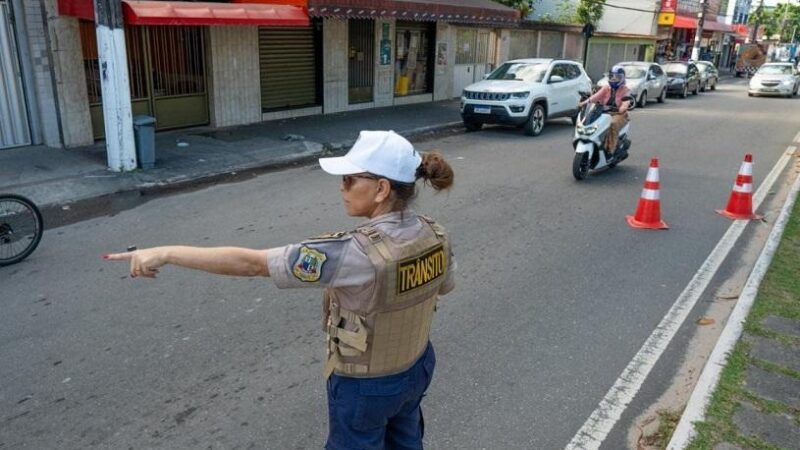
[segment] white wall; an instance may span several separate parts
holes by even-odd
[[[209,27],[210,83],[211,125],[217,127],[247,124],[261,121],[261,98],[259,56],[258,27],[242,26],[220,26],[218,27]]]
[[[43,47],[44,30],[32,27],[34,20],[28,21],[28,30],[31,36],[30,40],[39,100],[39,107],[42,121],[44,144],[54,147],[62,145],[68,147],[90,145],[94,143],[88,100],[88,96],[78,22],[76,18],[57,15],[56,0],[44,0],[47,21],[50,47],[50,53]],[[63,141],[58,136],[58,123],[52,113],[54,107],[53,76],[58,102],[58,114],[60,118]],[[34,9],[35,2],[25,2],[27,7]]]
[[[453,92],[453,86],[456,38],[455,27],[443,22],[436,22],[436,39],[434,83],[434,100],[444,100],[452,98],[460,93]],[[439,58],[440,43],[444,43],[446,48],[444,53],[443,58]]]
[[[325,114],[336,112],[348,110],[348,61],[347,56],[348,34],[348,23],[346,19],[325,18],[323,25],[323,79],[324,99],[323,108]]]
[[[656,22],[657,18],[657,13],[653,12],[643,12],[610,7],[606,5],[601,19],[598,24],[596,31],[600,32],[651,35],[656,34],[657,26]],[[655,9],[653,0],[627,0],[623,2],[619,1],[613,3],[622,6],[651,11]]]

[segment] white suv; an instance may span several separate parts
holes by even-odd
[[[519,59],[503,63],[483,80],[466,87],[461,96],[461,114],[465,127],[471,131],[479,130],[484,123],[523,126],[527,135],[538,136],[544,128],[545,120],[560,117],[571,117],[574,121],[577,116],[581,93],[591,94],[592,83],[580,64],[570,60],[538,59]]]

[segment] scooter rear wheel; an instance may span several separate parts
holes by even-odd
[[[573,164],[573,169],[572,169],[574,178],[579,181],[584,180],[588,176],[589,168],[589,153],[576,153],[574,157]]]

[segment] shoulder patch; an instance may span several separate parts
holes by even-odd
[[[305,246],[301,246],[297,259],[293,265],[293,275],[297,278],[306,282],[315,282],[319,280],[322,274],[322,268],[327,259],[327,255],[323,252]]]

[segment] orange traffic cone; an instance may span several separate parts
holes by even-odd
[[[752,203],[753,180],[752,173],[752,154],[746,154],[737,176],[736,180],[733,186],[729,201],[725,210],[715,210],[720,214],[733,220],[741,220],[760,219],[764,216],[754,214]]]
[[[629,225],[634,228],[655,229],[668,229],[667,224],[661,219],[660,206],[660,187],[658,171],[658,158],[653,158],[650,165],[635,215],[636,216],[626,216]]]

